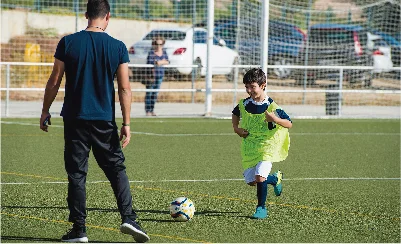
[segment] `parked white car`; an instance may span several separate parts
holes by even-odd
[[[389,72],[393,65],[391,54],[391,47],[383,40],[381,36],[373,34],[372,34],[368,32],[367,35],[368,36],[367,41],[367,46],[372,53],[373,59],[373,68],[374,66],[373,73]]]
[[[164,37],[166,41],[164,47],[167,53],[171,65],[178,65],[172,69],[182,75],[187,75],[192,74],[193,68],[189,67],[179,67],[179,65],[187,66],[194,64],[199,66],[194,71],[196,76],[206,76],[207,42],[207,33],[206,29],[200,28],[159,28],[151,31],[143,37],[141,41],[139,41],[129,48],[129,52],[130,64],[146,64],[147,55],[151,48],[151,44],[152,38],[158,35]],[[211,60],[212,66],[229,66],[234,64],[238,64],[238,60],[239,56],[237,52],[227,47],[225,41],[214,37],[211,53]],[[226,68],[212,68],[212,75],[225,75],[231,80],[233,72],[233,67],[228,67]],[[172,70],[170,69],[166,69],[166,73]]]

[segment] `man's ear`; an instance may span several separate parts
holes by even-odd
[[[106,16],[106,21],[109,21],[111,15],[109,11]]]

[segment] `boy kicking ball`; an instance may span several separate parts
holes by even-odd
[[[251,186],[257,186],[257,196],[258,202],[255,213],[251,217],[257,219],[263,219],[268,216],[268,212],[266,208],[267,186],[269,184],[273,185],[275,195],[280,197],[282,190],[282,181],[283,175],[280,170],[271,175],[270,174],[273,162],[279,162],[285,160],[288,154],[290,143],[290,139],[288,129],[292,127],[292,122],[290,118],[283,109],[276,104],[273,99],[266,95],[264,91],[266,87],[266,77],[264,72],[260,68],[255,68],[248,71],[242,79],[249,97],[241,100],[237,106],[232,110],[232,123],[234,132],[243,138],[241,146],[242,165],[244,169],[244,177],[247,184]]]

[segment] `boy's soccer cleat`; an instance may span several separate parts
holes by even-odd
[[[254,219],[263,219],[267,217],[268,216],[268,212],[266,208],[259,206],[256,209],[256,210],[252,217]]]
[[[277,182],[275,186],[274,184],[274,192],[276,196],[280,196],[282,192],[282,184],[283,174],[280,170],[276,172],[273,175],[277,178]]]
[[[125,234],[132,235],[135,241],[141,243],[143,243],[149,241],[150,239],[149,237],[144,230],[143,231],[139,224],[135,221],[129,219],[125,221],[124,222],[120,227],[120,231]]]
[[[86,243],[88,242],[87,234],[86,233],[86,229],[85,227],[83,228],[78,228],[80,229],[74,228],[70,229],[66,234],[62,236],[61,241],[64,242],[84,243]]]

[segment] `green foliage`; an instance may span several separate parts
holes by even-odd
[[[32,26],[27,26],[27,29],[25,34],[28,35],[38,37],[47,37],[51,38],[54,37],[58,37],[58,32],[56,28],[39,29],[31,27]]]

